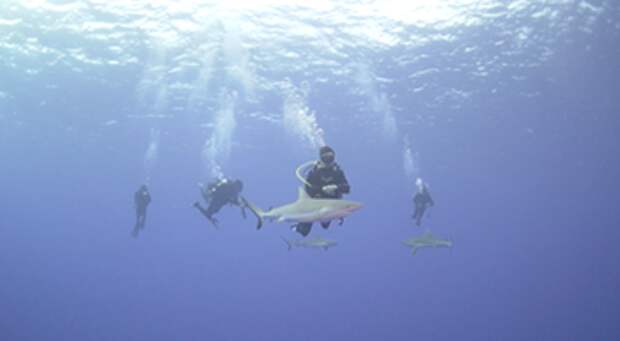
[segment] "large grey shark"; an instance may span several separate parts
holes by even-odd
[[[295,202],[265,211],[262,210],[246,200],[244,204],[255,214],[258,219],[257,230],[262,227],[264,220],[273,221],[280,223],[283,222],[304,223],[309,222],[324,222],[344,218],[363,206],[361,203],[340,199],[318,199],[310,198],[303,187],[299,187],[298,198]]]
[[[320,248],[326,250],[337,245],[337,241],[325,239],[319,236],[314,238],[305,240],[288,240],[283,237],[281,237],[288,247],[289,252],[293,247],[316,248]]]
[[[403,241],[404,244],[412,249],[412,255],[415,255],[418,249],[426,247],[431,247],[438,248],[440,247],[451,248],[453,244],[452,240],[448,240],[436,238],[430,231],[426,231],[424,234],[418,237],[411,238],[407,240]]]

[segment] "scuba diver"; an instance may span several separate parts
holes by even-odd
[[[134,195],[134,206],[136,210],[136,222],[132,233],[134,237],[137,237],[140,230],[144,228],[146,216],[146,210],[151,200],[150,194],[146,185],[142,185]]]
[[[416,220],[416,225],[419,226],[421,225],[421,220],[425,212],[426,208],[434,206],[434,202],[429,193],[426,185],[421,178],[417,178],[416,183],[417,191],[413,198],[415,209],[414,213],[411,217]]]
[[[218,220],[213,215],[219,211],[224,205],[229,204],[241,207],[242,216],[246,218],[245,209],[245,199],[239,195],[244,187],[242,181],[223,178],[210,183],[206,187],[202,184],[199,184],[202,197],[208,205],[205,209],[202,207],[199,202],[196,202],[192,205],[197,208],[217,229],[218,226]]]
[[[305,189],[308,195],[312,198],[318,198],[341,199],[343,195],[350,193],[350,187],[343,171],[335,161],[335,152],[330,146],[322,146],[319,151],[319,160],[315,162],[313,167],[308,173],[305,180]],[[305,237],[311,232],[312,222],[307,223],[299,223],[293,226],[293,229]],[[320,223],[325,230],[329,227],[331,221]]]

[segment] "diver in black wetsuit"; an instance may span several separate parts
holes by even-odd
[[[421,225],[421,220],[425,212],[426,208],[434,206],[434,202],[428,191],[427,187],[424,183],[421,178],[417,178],[416,183],[417,191],[413,198],[415,209],[414,213],[412,218],[416,220],[416,225],[419,226]]]
[[[146,214],[146,210],[151,200],[150,194],[146,185],[142,185],[134,195],[134,206],[136,210],[136,222],[132,233],[134,237],[137,237],[140,230],[144,228],[145,224]]]
[[[335,161],[335,153],[333,149],[328,146],[323,146],[319,150],[320,158],[309,172],[306,178],[307,183],[305,187],[307,194],[312,198],[318,198],[341,199],[343,195],[350,193],[350,187],[343,171]],[[312,223],[299,223],[294,226],[294,230],[306,237],[311,232]],[[330,226],[330,221],[321,223],[322,227],[326,229]]]
[[[210,182],[206,188],[201,184],[199,184],[203,198],[208,205],[206,208],[202,207],[199,202],[195,202],[193,206],[197,208],[207,219],[217,227],[218,225],[218,220],[213,215],[219,211],[224,205],[229,204],[241,207],[242,214],[245,219],[245,201],[240,195],[243,188],[243,184],[242,181],[223,178],[211,183]]]

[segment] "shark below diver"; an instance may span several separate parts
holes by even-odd
[[[404,244],[412,249],[412,255],[415,255],[418,249],[426,247],[430,247],[439,248],[441,247],[446,248],[452,248],[453,244],[452,240],[440,239],[433,236],[431,232],[427,230],[425,233],[418,237],[411,238],[403,241],[403,245]]]
[[[273,208],[267,211],[262,210],[246,200],[244,200],[245,204],[256,216],[258,220],[257,229],[261,228],[265,220],[279,222],[277,223],[286,222],[300,223],[315,222],[325,222],[337,219],[342,219],[362,207],[362,203],[340,199],[335,199],[313,198],[309,197],[304,188],[300,187],[298,191],[298,199],[294,202],[278,207]]]
[[[336,241],[332,240],[325,239],[319,236],[319,237],[314,238],[306,240],[288,240],[283,237],[281,237],[283,241],[287,244],[289,252],[293,247],[299,247],[321,249],[327,250],[331,247],[335,247],[338,243]]]

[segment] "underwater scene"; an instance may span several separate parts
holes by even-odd
[[[620,179],[620,3],[612,0],[312,0],[201,1],[0,0],[0,340],[620,340]]]

